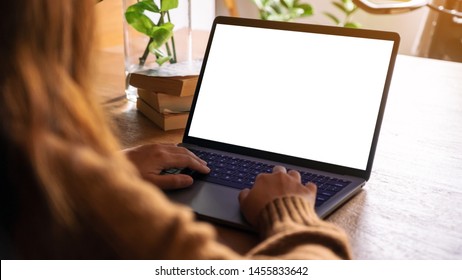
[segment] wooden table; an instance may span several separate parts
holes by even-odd
[[[345,229],[350,237],[355,258],[360,259],[462,259],[462,64],[407,56],[399,56],[397,61],[373,168],[371,179],[360,193],[326,219]],[[101,52],[97,87],[98,93],[104,98],[103,105],[111,112],[119,129],[120,140],[124,148],[151,142],[172,142],[177,143],[181,141],[183,130],[164,132],[136,111],[133,104],[124,99],[124,83],[123,60],[120,49]],[[228,228],[217,226],[220,240],[241,253],[245,252],[258,242],[256,236]]]

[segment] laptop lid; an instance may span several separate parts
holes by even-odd
[[[399,41],[399,34],[387,32],[237,18],[217,17],[214,21],[199,78],[193,103],[183,139],[185,143],[252,156],[325,171],[369,179]]]

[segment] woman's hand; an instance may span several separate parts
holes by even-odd
[[[191,176],[183,174],[169,174],[161,175],[162,170],[173,168],[188,168],[195,171],[206,174],[210,172],[210,170],[207,166],[206,162],[201,159],[185,148],[170,144],[148,144],[124,150],[127,156],[130,160],[138,169],[144,179],[153,183],[163,190],[183,188],[189,186],[193,183],[193,179]]]
[[[302,184],[300,173],[294,170],[287,171],[283,166],[275,166],[273,169],[273,173],[263,173],[258,175],[255,181],[254,187],[251,190],[247,189],[242,190],[239,195],[239,199],[242,213],[246,217],[247,221],[254,226],[258,226],[258,215],[264,207],[278,197],[289,196],[299,196],[305,198],[314,208],[317,186],[312,183]]]

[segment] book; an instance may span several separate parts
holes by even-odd
[[[163,114],[157,111],[140,98],[138,98],[136,103],[138,111],[140,112],[162,129],[165,131],[185,128],[187,120],[188,120],[189,112],[183,113],[169,113]]]
[[[163,93],[159,93],[143,89],[138,89],[138,96],[149,105],[154,108],[157,112],[164,113],[174,113],[189,112],[192,104],[193,99],[193,95],[187,96],[179,96],[171,95]]]
[[[149,75],[149,72],[135,72],[130,74],[129,79],[129,84],[137,88],[167,94],[178,96],[190,96],[194,95],[198,79],[198,76],[181,76],[165,77],[155,76]]]

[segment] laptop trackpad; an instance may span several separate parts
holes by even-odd
[[[166,192],[166,195],[173,201],[190,206],[199,217],[208,220],[214,221],[225,224],[229,224],[244,229],[251,230],[251,226],[246,222],[240,211],[238,197],[240,190],[199,180],[195,181],[194,185],[185,189]]]

